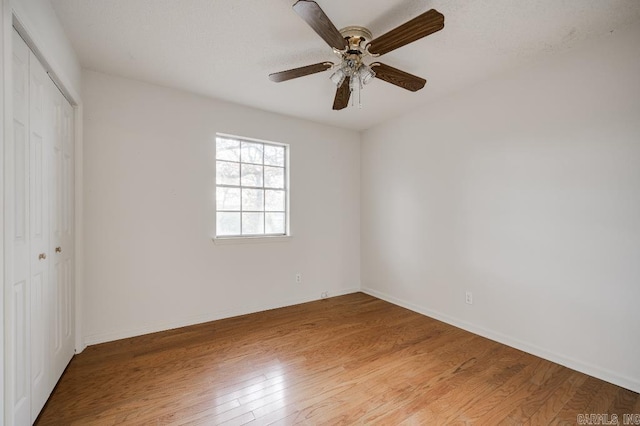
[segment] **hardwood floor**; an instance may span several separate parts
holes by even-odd
[[[576,424],[578,414],[617,414],[622,425],[623,414],[640,413],[640,399],[638,394],[360,293],[340,297],[92,346],[73,359],[36,423],[42,425],[187,424],[191,425],[340,424],[468,424],[487,425],[510,424]]]

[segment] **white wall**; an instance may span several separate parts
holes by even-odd
[[[83,74],[84,126],[84,232],[85,278],[83,312],[84,335],[88,344],[244,313],[318,299],[324,290],[333,295],[356,291],[360,288],[359,265],[359,163],[360,137],[357,132],[338,129],[205,98],[148,84],[87,71]],[[276,243],[214,244],[215,132],[219,132],[291,144],[291,240]],[[303,273],[303,284],[295,284],[296,272]]]
[[[640,392],[640,180],[640,27],[583,45],[524,70],[501,76],[432,106],[364,132],[362,144],[361,247],[362,263],[362,286],[367,292]],[[465,291],[473,291],[474,305],[465,305]]]

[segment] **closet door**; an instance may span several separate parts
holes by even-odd
[[[29,198],[30,193],[29,176],[30,147],[29,140],[29,59],[30,51],[20,37],[14,31],[12,60],[13,98],[13,139],[7,142],[7,156],[10,160],[6,167],[5,182],[6,209],[5,214],[5,258],[6,272],[5,287],[6,343],[8,347],[6,351],[5,390],[7,398],[4,404],[10,416],[6,419],[8,424],[26,425],[31,423],[31,387],[30,328],[31,324],[30,273],[31,258],[30,241]]]
[[[47,400],[52,388],[49,360],[49,317],[51,305],[51,294],[49,284],[49,267],[51,254],[49,250],[49,194],[50,182],[48,166],[51,149],[53,132],[47,116],[51,81],[37,58],[29,51],[30,86],[29,93],[29,159],[30,194],[29,198],[30,236],[30,279],[31,321],[30,334],[31,346],[30,350],[31,366],[31,421],[35,419]]]
[[[13,138],[6,142],[5,185],[5,280],[6,362],[5,369],[6,421],[12,425],[31,425],[36,419],[73,354],[74,347],[73,224],[73,109],[48,76],[44,68],[19,35],[14,30],[12,75],[13,85]]]
[[[54,132],[51,155],[51,239],[50,252],[52,252],[50,281],[52,309],[50,318],[51,332],[51,369],[54,382],[58,380],[74,354],[74,323],[73,319],[74,305],[73,268],[74,238],[73,232],[74,180],[74,169],[73,108],[52,83],[51,90],[51,121]]]

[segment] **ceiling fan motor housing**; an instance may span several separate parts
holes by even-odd
[[[359,26],[349,26],[340,30],[341,35],[346,39],[348,43],[347,52],[354,54],[359,53],[363,53],[363,50],[368,43],[372,40],[372,33],[366,28]]]

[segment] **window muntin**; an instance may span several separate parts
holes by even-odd
[[[288,234],[288,218],[287,211],[288,189],[287,175],[288,159],[288,145],[251,140],[227,135],[217,135],[216,140],[216,237],[284,236]]]

